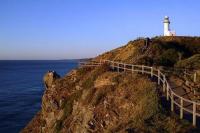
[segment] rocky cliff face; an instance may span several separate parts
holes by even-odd
[[[105,64],[98,67],[88,67],[75,69],[62,78],[55,72],[48,72],[44,77],[44,83],[46,87],[42,100],[42,104],[41,109],[38,113],[22,131],[24,133],[59,133],[57,132],[64,133],[69,132],[73,133],[102,132],[179,132],[186,132],[194,130],[187,121],[181,121],[175,116],[164,110],[161,103],[160,95],[157,91],[157,87],[155,83],[151,82],[148,77],[135,74],[125,73],[127,72],[118,73],[111,70],[107,64]],[[97,57],[96,59],[105,59],[118,60],[130,63],[151,63],[156,64],[157,58],[154,53],[159,54],[155,42],[160,42],[155,40],[146,46],[145,40],[138,40],[131,42],[127,45]],[[182,58],[188,58],[193,54],[187,55],[183,53]],[[147,57],[152,59],[151,61],[147,60]],[[198,51],[193,53],[197,55]],[[165,42],[161,45],[165,46]],[[164,51],[162,47],[161,51]]]
[[[106,64],[97,68],[83,68],[73,71],[63,78],[58,78],[57,73],[48,72],[44,78],[44,82],[47,87],[45,91],[44,95],[42,99],[42,107],[41,111],[28,125],[22,132],[53,132],[51,133],[60,132],[94,132],[119,131],[132,130],[129,126],[133,124],[138,125],[141,121],[141,124],[144,120],[149,118],[158,111],[158,100],[157,95],[155,91],[156,88],[154,84],[150,82],[147,78],[141,77],[137,75],[129,75],[121,74],[110,72],[109,68]],[[37,120],[38,125],[34,124]],[[83,72],[84,76],[82,78]]]

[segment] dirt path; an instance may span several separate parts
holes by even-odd
[[[177,94],[180,96],[181,96],[186,99],[191,100],[193,100],[191,99],[195,96],[194,95],[192,91],[189,92],[185,90],[189,90],[189,88],[186,88],[188,87],[184,85],[184,81],[177,77],[173,76],[171,76],[168,81],[171,86],[172,90]],[[193,104],[186,102],[184,102],[183,105],[184,108],[191,110],[193,110]],[[187,120],[192,120],[192,116],[191,113],[184,111],[184,118],[189,119]],[[175,97],[175,101],[180,104],[180,99],[176,98]],[[197,110],[196,110],[199,114],[200,112],[200,107],[198,106],[197,105]],[[179,112],[179,109],[181,108],[178,108],[174,111]],[[200,125],[200,122],[199,124],[197,119],[197,126],[198,125]],[[199,118],[197,117],[198,120]]]

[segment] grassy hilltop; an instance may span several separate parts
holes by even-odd
[[[139,39],[132,41],[128,42],[128,44],[121,47],[105,53],[97,57],[97,59],[107,59],[111,60],[127,62],[127,63],[140,64],[152,65],[163,66],[173,66],[188,58],[192,59],[194,59],[190,57],[194,56],[199,57],[200,51],[200,37],[155,37],[147,41],[148,43],[146,47],[146,40],[147,39]],[[186,66],[188,67],[192,67],[193,69],[193,66]],[[198,69],[198,66],[194,67]]]
[[[105,64],[95,68],[90,67],[84,68],[79,68],[72,71],[62,78],[56,77],[58,76],[49,77],[48,88],[46,89],[42,99],[42,108],[38,113],[23,130],[24,133],[29,132],[60,133],[73,132],[71,133],[84,132],[92,133],[95,132],[140,132],[198,132],[200,129],[192,127],[191,123],[185,120],[181,120],[174,114],[165,109],[161,101],[161,94],[157,91],[158,86],[150,80],[147,76],[136,74],[129,74],[125,72],[119,73],[110,71],[110,68]],[[126,45],[103,54],[95,58],[95,60],[106,59],[136,64],[142,64],[158,66],[175,67],[186,67],[192,69],[200,69],[200,64],[199,60],[200,56],[200,37],[156,37],[147,41],[144,39],[140,39],[131,41]]]

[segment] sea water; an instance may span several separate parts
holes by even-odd
[[[78,60],[60,60],[58,61],[0,61],[0,133],[17,133],[27,125],[28,123],[41,108],[41,100],[44,90],[43,82],[42,81],[44,74],[49,70],[55,70],[59,75],[63,76],[67,73],[74,68],[78,66]]]

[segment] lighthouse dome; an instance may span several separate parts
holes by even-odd
[[[164,18],[164,22],[162,23],[170,23],[169,18],[170,17],[166,16]]]
[[[167,16],[165,16],[165,19],[169,19],[169,17]]]

